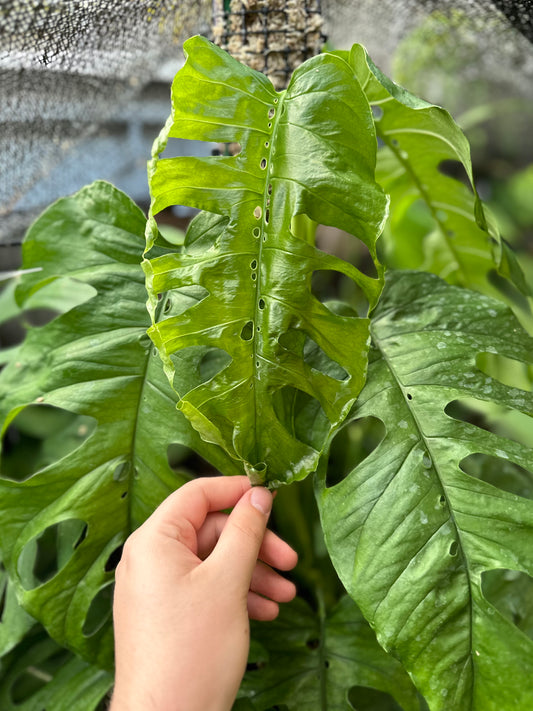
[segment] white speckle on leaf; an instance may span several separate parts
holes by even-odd
[[[440,342],[436,344],[438,349],[443,349],[447,347],[447,344],[443,342]]]
[[[489,308],[488,313],[491,317],[496,317],[497,315],[497,311],[493,309],[490,309]]]
[[[422,511],[420,513],[420,523],[423,524],[427,524],[428,522],[428,518],[426,514]]]
[[[499,450],[499,449],[495,451],[496,456],[506,459],[509,459],[509,457],[507,453],[502,450]]]
[[[402,420],[398,423],[398,427],[402,429],[406,429],[408,427],[408,423],[404,420]]]
[[[478,650],[475,650],[475,654],[478,656],[480,656],[480,654]]]
[[[427,469],[431,468],[432,464],[432,462],[430,457],[426,452],[423,456],[422,460],[423,466]]]

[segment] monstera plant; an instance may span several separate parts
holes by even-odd
[[[533,706],[533,583],[533,449],[531,445],[533,339],[528,333],[531,299],[519,266],[474,187],[468,142],[447,111],[418,99],[383,76],[360,46],[310,59],[295,72],[286,91],[276,92],[266,77],[237,62],[199,36],[185,43],[187,61],[172,84],[172,114],[155,143],[148,173],[152,198],[148,221],[128,196],[100,181],[50,206],[28,231],[23,248],[24,273],[3,298],[13,312],[59,301],[59,314],[44,326],[30,329],[0,375],[0,419],[4,441],[0,486],[1,610],[1,709],[64,711],[102,708],[112,683],[113,644],[110,614],[113,576],[123,542],[168,493],[210,466],[225,475],[246,473],[252,482],[279,489],[274,524],[301,553],[296,577],[301,593],[273,623],[254,626],[249,666],[235,705],[237,711],[344,709],[460,711],[525,711]],[[234,145],[235,150],[208,157],[165,157],[166,144],[175,138]],[[358,257],[342,259],[316,241],[317,224],[349,232]],[[180,204],[201,209],[180,241],[156,219],[167,207]],[[406,234],[413,206],[425,213],[425,233],[411,244]],[[417,269],[390,269],[405,249]],[[327,293],[317,286],[323,276],[338,289]],[[20,456],[20,448],[31,440],[32,455]]]

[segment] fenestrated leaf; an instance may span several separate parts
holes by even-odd
[[[44,624],[51,636],[102,667],[112,665],[112,636],[109,593],[120,544],[169,492],[181,485],[186,478],[171,471],[166,458],[169,445],[176,442],[190,446],[229,475],[237,470],[232,461],[216,448],[204,443],[175,406],[175,398],[145,330],[149,324],[143,273],[140,265],[145,219],[141,211],[125,195],[107,183],[98,182],[48,208],[29,231],[23,247],[24,266],[42,266],[41,272],[26,275],[18,291],[21,301],[55,278],[70,277],[94,288],[95,296],[40,328],[31,329],[16,358],[0,375],[0,424],[2,434],[26,405],[57,407],[85,418],[93,421],[94,431],[75,449],[59,449],[55,460],[24,481],[0,479],[0,543],[4,562],[23,607]],[[199,381],[198,367],[201,351],[178,364],[183,381],[195,384]],[[54,559],[49,571],[34,568],[44,541]],[[188,306],[192,297],[174,294],[172,304],[166,300],[160,306],[177,310]]]
[[[317,401],[330,429],[339,425],[363,385],[367,359],[368,319],[335,315],[311,294],[311,276],[316,269],[342,272],[361,287],[373,307],[381,291],[380,266],[377,279],[370,278],[351,265],[321,251],[290,227],[294,217],[303,213],[314,221],[343,228],[364,242],[376,263],[375,243],[385,219],[387,200],[374,179],[376,140],[369,104],[349,66],[336,56],[324,55],[309,60],[295,72],[287,90],[277,94],[265,76],[240,64],[201,37],[185,42],[187,61],[174,80],[172,95],[173,114],[154,146],[154,156],[149,169],[152,198],[151,217],[147,232],[147,259],[144,263],[154,326],[150,333],[162,356],[168,374],[180,397],[179,406],[205,440],[218,444],[241,463],[253,479],[275,484],[301,478],[314,469],[324,442],[316,430],[303,442],[293,421],[294,400],[300,398],[299,409]],[[154,215],[172,204],[185,204],[209,211],[195,219],[188,232],[183,251],[153,258],[149,252],[157,237]],[[220,349],[230,356],[230,362],[207,382],[190,391],[175,375],[174,354],[199,345]],[[169,137],[240,144],[240,152],[234,156],[158,159]],[[178,287],[203,286],[205,299],[177,317],[161,318],[156,315],[158,294]],[[305,361],[305,339],[318,346],[343,375],[335,377]]]
[[[254,643],[251,648],[249,670],[245,675],[234,710],[249,709],[255,711],[263,711],[277,705],[282,705],[291,711],[345,711],[353,708],[348,699],[348,694],[353,687],[366,687],[390,694],[391,710],[395,699],[405,711],[418,711],[419,705],[415,689],[401,665],[378,646],[374,634],[351,599],[345,595],[329,613],[315,613],[301,597],[282,607],[278,618],[267,625],[254,625],[252,630]]]
[[[113,678],[110,673],[90,665],[59,646],[40,629],[31,634],[7,657],[2,660],[2,677],[0,681],[0,706],[3,711],[89,711],[94,711],[112,686]]]
[[[501,384],[475,367],[478,353],[495,353],[527,363],[533,361],[533,342],[506,307],[488,297],[452,286],[429,274],[410,272],[391,274],[372,323],[372,345],[368,379],[349,420],[370,416],[383,420],[387,432],[381,444],[341,482],[327,489],[324,475],[320,476],[319,506],[330,554],[343,583],[375,630],[381,645],[400,659],[434,711],[511,711],[533,707],[533,642],[485,598],[482,587],[483,572],[502,568],[533,576],[533,501],[500,489],[462,471],[463,462],[474,453],[486,454],[533,472],[533,448],[445,414],[450,402],[467,398],[498,404],[532,416],[533,393]]]
[[[375,66],[360,45],[354,45],[350,53],[341,53],[350,63],[359,78],[374,112],[376,132],[383,145],[378,152],[377,179],[391,197],[389,245],[393,251],[402,251],[402,245],[395,242],[395,234],[409,207],[416,201],[422,201],[427,207],[433,229],[423,240],[423,250],[417,264],[400,264],[409,268],[419,267],[437,274],[451,283],[473,288],[501,298],[501,293],[494,288],[494,272],[507,278],[525,295],[530,292],[515,256],[500,236],[495,220],[481,200],[475,186],[469,147],[466,137],[447,111],[417,98],[385,77]],[[445,173],[450,168],[456,172],[456,178]]]

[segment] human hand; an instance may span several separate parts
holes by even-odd
[[[115,688],[110,711],[230,711],[245,670],[249,647],[249,619],[272,620],[278,615],[278,602],[289,602],[296,593],[295,586],[272,569],[290,570],[296,564],[297,554],[266,527],[272,503],[272,493],[261,487],[251,488],[245,476],[199,478],[186,484],[167,498],[152,515],[126,542],[116,573],[114,616],[116,669]],[[220,511],[235,506],[229,517]]]

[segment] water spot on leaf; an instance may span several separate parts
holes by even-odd
[[[359,465],[371,455],[384,439],[386,431],[383,421],[371,415],[354,420],[343,427],[335,436],[332,442],[326,476],[326,486],[331,487],[339,483],[345,478]]]
[[[468,475],[475,477],[509,493],[533,500],[533,472],[526,469],[508,460],[495,456],[480,453],[476,453],[463,458],[460,463],[460,468]]]
[[[27,590],[35,589],[57,575],[68,563],[87,534],[87,523],[79,519],[69,518],[48,526],[25,545],[19,557],[17,567],[23,587]]]

